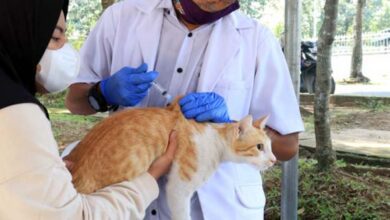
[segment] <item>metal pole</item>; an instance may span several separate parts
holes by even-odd
[[[291,75],[298,101],[299,101],[300,65],[300,53],[301,31],[300,23],[301,5],[301,0],[285,0],[285,47],[284,51]],[[281,220],[297,220],[298,198],[298,154],[292,160],[282,163],[282,181],[281,198]]]

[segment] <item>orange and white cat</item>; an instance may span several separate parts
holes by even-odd
[[[176,101],[169,108],[154,108],[132,109],[123,111],[105,119],[93,128],[70,154],[67,159],[73,162],[72,174],[75,187],[80,193],[90,193],[106,186],[126,180],[130,180],[146,172],[153,161],[165,152],[170,132],[176,129],[178,146],[170,172],[167,176],[168,182],[166,188],[168,205],[170,209],[173,220],[190,220],[190,200],[193,194],[216,170],[221,163],[226,161],[252,164],[262,171],[273,165],[276,159],[271,150],[271,143],[264,130],[267,116],[254,122],[249,115],[239,122],[222,124],[208,123],[199,123],[185,118],[180,111],[180,107]]]

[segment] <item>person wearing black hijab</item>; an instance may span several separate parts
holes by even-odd
[[[35,103],[41,105],[34,97],[36,91],[35,84],[35,78],[36,66],[46,49],[48,41],[51,37],[54,28],[57,22],[59,14],[62,8],[65,14],[67,11],[67,1],[56,0],[51,4],[44,4],[45,1],[26,1],[17,0],[13,1],[0,1],[0,96],[0,108],[19,103]]]
[[[68,5],[68,0],[0,0],[0,7],[0,219],[73,219],[143,219],[145,208],[158,196],[158,187],[155,179],[164,174],[171,164],[172,149],[155,162],[146,173],[131,181],[126,181],[110,186],[88,195],[78,194],[72,184],[72,178],[58,154],[57,145],[55,141],[45,107],[35,97],[36,89],[35,85],[36,67],[45,51],[62,9],[66,16]],[[168,148],[174,149],[173,141]]]

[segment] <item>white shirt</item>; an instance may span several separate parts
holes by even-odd
[[[216,92],[225,99],[231,119],[239,120],[249,114],[257,119],[265,115],[269,115],[268,125],[284,135],[303,130],[303,124],[300,116],[299,109],[286,62],[278,41],[271,32],[256,21],[249,18],[236,11],[214,23],[201,64],[200,73],[197,81],[196,92]],[[125,66],[138,67],[142,62],[146,62],[151,70],[159,62],[160,42],[162,36],[165,10],[172,9],[172,0],[126,0],[113,5],[105,11],[95,28],[91,32],[82,49],[81,55],[82,63],[78,81],[87,83],[99,81],[113,74]],[[257,220],[262,218],[265,202],[261,177],[258,171],[248,165],[232,163],[223,163],[213,176],[198,190],[198,194],[204,219],[244,220]],[[150,95],[143,100],[139,106],[148,106]],[[180,59],[172,58],[175,68]],[[172,78],[172,83],[182,84]],[[197,74],[194,67],[192,76]]]
[[[198,80],[200,74],[202,62],[209,38],[212,30],[213,24],[204,25],[194,30],[190,31],[179,21],[174,10],[168,7],[165,11],[158,52],[155,70],[159,73],[159,77],[155,80],[164,88],[166,88],[169,94],[174,97],[178,95],[186,94],[196,91]],[[165,201],[165,196],[160,196],[160,198],[152,203],[147,210],[145,219],[169,219],[170,213]],[[167,104],[164,99],[154,87],[150,90],[148,106],[164,106]],[[191,200],[192,219],[202,220],[201,208],[197,194]],[[159,182],[160,187],[165,186],[166,180],[162,178]],[[163,189],[159,192],[165,195],[165,190]]]
[[[165,9],[161,36],[159,46],[155,70],[159,72],[159,76],[156,80],[162,87],[166,89],[171,96],[181,95],[196,91],[198,80],[200,74],[202,62],[209,38],[212,30],[213,24],[204,25],[190,32],[177,18],[174,9]],[[147,106],[163,106],[166,104],[164,99],[159,95],[158,91],[152,88],[150,92],[150,98]]]

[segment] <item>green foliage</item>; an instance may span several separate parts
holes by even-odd
[[[96,23],[102,11],[101,4],[100,0],[80,0],[76,1],[70,1],[68,19],[67,17],[68,31],[68,38],[75,48],[79,49],[82,45],[91,29]]]
[[[390,1],[386,0],[370,0],[366,2],[366,7],[364,8],[363,23],[363,32],[377,32],[385,29],[390,27]],[[302,3],[302,35],[304,39],[312,37],[312,33],[315,25],[317,26],[316,30],[318,31],[323,19],[324,14],[323,7],[325,0],[303,0]],[[337,35],[353,34],[355,19],[356,9],[357,3],[353,0],[339,0],[339,10],[337,22]],[[314,16],[317,16],[317,20],[314,23]]]
[[[339,10],[337,22],[337,35],[353,34],[352,33],[355,19],[356,9],[356,4],[355,2],[354,4],[352,0],[340,0],[339,6]]]
[[[76,1],[70,1],[70,5],[68,19],[68,30],[70,42],[77,48],[81,47],[90,30],[95,24],[101,14],[102,9],[100,0],[78,0]],[[364,13],[364,21],[363,32],[376,32],[390,27],[390,1],[386,0],[368,0]],[[304,0],[302,3],[302,38],[311,38],[314,32],[318,32],[323,19],[323,6],[326,0]],[[354,23],[354,19],[356,11],[356,3],[352,0],[340,0],[339,5],[339,12],[337,24],[337,35],[349,34],[353,33]],[[257,19],[261,19],[264,12],[272,9],[279,8],[277,14],[284,14],[283,7],[275,7],[285,3],[284,1],[270,0],[240,0],[241,10],[250,16]],[[272,28],[276,36],[280,36],[284,29],[283,23],[276,23]]]
[[[299,182],[299,202],[298,207],[299,219],[385,219],[388,213],[389,205],[386,201],[389,201],[390,197],[386,186],[390,181],[388,177],[379,177],[370,172],[352,173],[347,170],[348,166],[342,161],[337,161],[335,170],[331,172],[318,172],[316,168],[317,161],[313,160],[308,160],[300,159],[299,164],[300,177]],[[280,219],[280,178],[281,172],[279,166],[264,174],[267,203],[266,208],[265,219]]]
[[[261,14],[267,1],[265,0],[240,0],[240,2],[241,10],[248,15],[254,18],[260,18],[261,16]]]
[[[383,100],[376,99],[372,98],[373,99],[367,99],[366,101],[362,101],[357,104],[359,104],[365,108],[369,109],[371,111],[375,112],[388,110],[389,106],[385,106],[387,105],[383,102]]]
[[[39,95],[38,96],[39,101],[46,107],[49,108],[65,108],[65,97],[66,91],[63,91],[63,92],[51,94]]]

